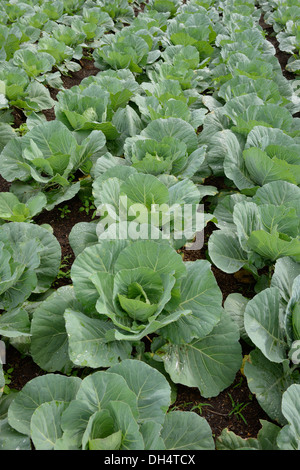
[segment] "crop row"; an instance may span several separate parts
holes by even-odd
[[[283,75],[274,50],[258,23],[262,12],[252,0],[199,1],[153,0],[149,2],[60,0],[52,2],[0,3],[2,46],[0,68],[0,175],[11,184],[9,192],[0,192],[0,333],[5,343],[32,357],[45,374],[28,382],[18,394],[1,395],[0,448],[45,449],[208,449],[299,449],[300,378],[299,373],[300,307],[300,119],[294,116],[300,111],[297,81],[288,81]],[[271,421],[264,421],[257,439],[244,440],[225,430],[215,443],[207,420],[193,412],[167,412],[174,398],[174,383],[198,388],[202,397],[214,397],[231,385],[241,366],[252,392]],[[35,216],[83,193],[91,195],[96,208],[96,219],[74,225],[68,239],[76,257],[71,269],[71,285],[52,290],[61,264],[61,248],[49,225],[36,225]],[[225,273],[249,272],[255,281],[255,294],[251,300],[236,292],[224,299],[211,268],[212,264]],[[179,250],[191,247],[210,221],[216,228],[209,238],[207,258],[185,263]],[[82,57],[93,59],[100,73],[83,79],[80,84],[65,90],[62,76],[80,69]],[[23,111],[27,123],[16,129],[12,120],[15,108]],[[220,190],[206,182],[221,177],[227,188]],[[243,358],[241,339],[252,348],[250,355]],[[54,107],[55,120],[47,121],[43,111]],[[89,373],[83,379],[74,375],[88,369]],[[6,381],[0,368],[0,391]],[[194,208],[203,210],[196,218]]]
[[[269,1],[267,2],[260,0],[259,4],[263,11],[266,23],[272,26],[277,39],[279,43],[279,49],[291,55],[288,61],[286,68],[289,71],[298,74],[300,73],[300,8],[298,2],[294,0]]]

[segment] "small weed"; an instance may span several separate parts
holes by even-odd
[[[96,215],[96,208],[94,204],[94,200],[92,196],[88,197],[86,197],[83,202],[83,204],[79,209],[80,212],[84,212],[83,211],[88,215],[93,211],[91,218],[94,219]]]
[[[200,415],[202,415],[203,407],[207,406],[211,406],[212,408],[212,405],[208,403],[198,403],[190,408],[190,411],[193,411],[198,410]],[[176,406],[174,406],[171,410],[171,411],[180,410],[185,410],[192,405],[193,405],[193,402],[184,402],[180,404]]]
[[[192,403],[194,402],[184,402],[174,406],[169,410],[171,411],[175,411],[184,409],[190,405],[194,404]]]
[[[67,215],[67,214],[71,213],[71,210],[69,210],[68,205],[63,206],[62,208],[58,208],[58,209],[61,213],[60,216],[61,218],[65,218]]]
[[[234,384],[233,388],[237,388],[241,386],[243,382],[243,377],[241,376],[239,381],[235,386]]]
[[[202,415],[202,410],[203,412],[202,408],[206,406],[208,406],[212,407],[212,405],[208,403],[200,403],[196,405],[194,405],[191,409],[191,411],[198,410],[200,415]]]
[[[5,384],[3,388],[3,394],[8,395],[11,391],[10,387],[8,386],[11,384],[12,374],[14,370],[13,366],[6,371],[3,371],[4,373]]]
[[[230,393],[228,393],[228,395],[231,401],[232,406],[232,410],[228,413],[228,416],[234,415],[238,418],[237,419],[241,418],[247,426],[247,422],[245,418],[242,413],[242,412],[250,403],[251,402],[245,403],[235,403],[235,402]]]
[[[71,257],[71,255],[67,255],[65,256],[64,256],[61,262],[57,277],[57,280],[65,278],[70,278],[70,274],[71,270],[70,268],[66,270],[64,269],[69,267],[69,263],[68,261]]]
[[[21,136],[25,135],[28,131],[29,130],[27,125],[28,124],[24,123],[22,124],[21,124],[19,128],[16,129],[16,133],[17,132],[19,136]]]

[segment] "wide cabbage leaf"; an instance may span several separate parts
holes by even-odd
[[[280,448],[284,450],[300,450],[300,440],[299,417],[299,410],[300,384],[293,384],[284,392],[282,402],[282,411],[288,423],[288,424],[281,429],[278,436],[277,441]]]
[[[243,438],[231,431],[227,428],[222,431],[221,435],[217,438],[216,447],[217,450],[265,450],[263,451],[272,450],[280,450],[280,449],[277,443],[277,439],[280,429],[280,427],[272,423],[265,420],[259,420],[262,426],[257,435],[257,438]]]

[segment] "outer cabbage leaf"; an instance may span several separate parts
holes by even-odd
[[[173,382],[183,384],[190,387],[198,387],[202,396],[207,397],[217,396],[223,390],[231,384],[238,369],[240,368],[242,359],[238,328],[229,317],[229,315],[224,312],[219,322],[208,335],[200,339],[196,338],[191,343],[185,344],[174,344],[170,343],[165,345],[156,352],[163,361],[167,372],[169,373]]]

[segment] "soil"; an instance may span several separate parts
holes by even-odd
[[[10,183],[8,182],[0,175],[0,192],[8,192],[10,187]]]
[[[43,212],[35,218],[35,223],[40,224],[50,224],[53,229],[53,233],[61,245],[62,258],[64,266],[62,269],[63,272],[67,273],[70,269],[75,258],[73,251],[69,243],[69,233],[74,225],[79,222],[89,222],[92,220],[91,211],[89,215],[83,210],[83,202],[76,196],[70,201],[66,201],[58,205],[50,212]],[[71,283],[70,277],[63,277],[55,280],[52,287],[57,288]],[[66,207],[71,212],[63,216],[64,212],[62,210]]]
[[[179,384],[177,388],[177,398],[172,408],[188,411],[193,410],[206,419],[211,427],[214,438],[219,436],[223,429],[227,428],[243,438],[256,437],[261,427],[261,420],[270,420],[249,390],[245,376],[239,370],[232,385],[215,397],[209,398],[203,398],[197,388],[186,387]],[[37,224],[49,223],[53,228],[54,234],[60,243],[65,266],[62,270],[67,274],[74,260],[74,254],[69,243],[68,236],[73,226],[80,221],[92,221],[91,213],[88,214],[80,210],[82,203],[78,196],[70,201],[66,201],[49,212],[45,211],[34,219]],[[10,345],[7,350],[7,363],[4,367],[5,370],[12,368],[10,389],[21,390],[27,382],[37,376],[45,374],[33,361],[30,356],[24,356]],[[239,292],[248,298],[254,297],[255,293],[254,288],[255,282],[251,275],[243,270],[235,274],[227,274],[212,265],[212,270],[223,295],[223,302],[230,293]],[[85,57],[80,61],[82,68],[78,71],[62,77],[65,88],[69,88],[80,83],[83,78],[92,75],[96,75],[99,71],[90,58]],[[212,232],[217,227],[209,221],[204,233],[204,244],[201,250],[193,251],[184,249],[180,250],[184,261],[193,261],[199,259],[207,259],[207,241]],[[272,27],[266,24],[262,16],[260,23],[266,34],[266,38],[273,44],[276,50],[276,55],[281,65],[284,76],[289,79],[295,78],[284,69],[289,55],[280,51]],[[15,108],[13,112],[14,122],[13,127],[17,128],[27,120],[22,111]],[[228,189],[223,178],[212,178],[204,183],[216,186],[219,190]],[[63,285],[70,284],[70,279],[67,275],[53,282],[53,287],[57,288]],[[0,176],[0,192],[9,191],[10,184]],[[48,120],[55,119],[54,107],[43,112]],[[67,205],[71,212],[62,217],[61,209]],[[59,90],[49,88],[51,96],[54,100]],[[242,343],[243,355],[249,354],[249,347]],[[141,3],[140,9],[135,11],[136,16],[145,6]]]

